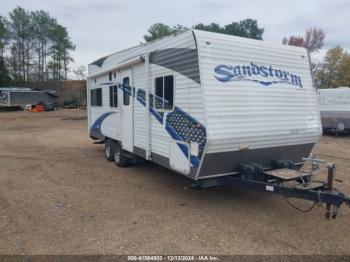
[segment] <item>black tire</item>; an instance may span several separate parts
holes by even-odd
[[[115,164],[119,167],[126,167],[128,165],[128,161],[126,157],[125,156],[124,151],[121,146],[120,143],[115,143],[114,152],[114,158]]]
[[[110,139],[106,139],[105,144],[105,156],[106,160],[111,161],[115,160],[114,159],[114,149],[115,145],[114,141]]]

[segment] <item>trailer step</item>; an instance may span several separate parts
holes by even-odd
[[[294,188],[296,189],[303,190],[312,190],[319,189],[323,188],[325,184],[320,182],[310,182],[310,183],[303,185],[305,184],[300,184],[295,186]]]
[[[300,171],[291,169],[283,168],[284,169],[279,169],[267,171],[263,172],[267,175],[270,176],[279,180],[286,181],[290,181],[295,180],[299,178],[305,178],[310,176],[310,174],[309,173],[305,173]]]

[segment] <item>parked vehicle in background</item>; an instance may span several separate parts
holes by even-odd
[[[323,128],[324,132],[340,133],[349,132],[350,130],[350,88],[346,87],[338,87],[340,88],[319,89],[318,92],[320,108],[321,118]]]
[[[11,108],[24,108],[28,105],[37,105],[40,103],[44,105],[49,105],[55,107],[58,99],[57,95],[54,91],[50,90],[47,91],[35,90],[28,88],[16,88],[10,87],[6,88],[0,87],[0,107]]]

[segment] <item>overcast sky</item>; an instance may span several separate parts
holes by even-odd
[[[270,0],[179,0],[172,1],[162,0],[124,0],[28,0],[0,0],[1,11],[0,15],[7,15],[9,11],[18,5],[28,10],[37,10],[42,9],[47,11],[68,29],[71,38],[76,47],[76,51],[72,52],[75,62],[72,66],[74,68],[80,65],[85,65],[102,56],[130,47],[139,43],[151,24],[159,22],[171,25],[181,24],[188,27],[201,22],[206,23],[215,22],[225,24],[247,18],[257,19],[260,26],[264,28],[263,40],[280,43],[283,36],[296,35],[304,35],[306,28],[313,26],[321,27],[326,33],[325,49],[339,45],[350,51],[350,39],[349,35],[350,21],[349,17],[350,11],[350,0],[294,0],[290,1]]]

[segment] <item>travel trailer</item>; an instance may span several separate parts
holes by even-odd
[[[340,88],[319,89],[318,91],[320,108],[322,125],[325,132],[332,132],[339,133],[343,132],[350,131],[350,88],[346,87],[338,87]]]
[[[101,58],[88,65],[88,128],[90,137],[97,143],[105,144],[105,155],[108,160],[116,162],[117,166],[123,167],[139,158],[151,161],[182,174],[204,187],[221,184],[227,184],[307,199],[319,199],[323,202],[337,206],[350,200],[337,193],[325,193],[326,189],[325,184],[308,184],[311,175],[297,171],[310,153],[320,138],[322,130],[317,96],[311,74],[309,57],[306,49],[244,38],[196,30],[190,30],[152,42],[139,45]],[[302,186],[309,186],[304,189],[281,187],[283,181],[295,180]]]
[[[175,35],[147,44],[137,46],[99,59],[89,65],[88,91],[90,103],[88,110],[89,131],[91,138],[106,141],[107,159],[114,159],[110,153],[113,142],[118,152],[118,165],[124,165],[135,155],[152,161],[197,180],[210,177],[227,175],[238,171],[239,165],[246,163],[258,163],[266,167],[270,166],[272,160],[288,159],[298,163],[302,162],[301,158],[308,156],[321,134],[321,125],[316,92],[312,84],[308,55],[305,49],[226,35],[193,30],[189,30],[181,34]]]

